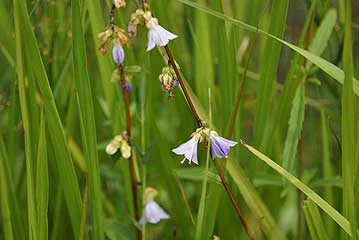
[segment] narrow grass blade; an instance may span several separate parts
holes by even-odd
[[[82,207],[81,214],[80,229],[77,240],[83,240],[85,235],[86,225],[87,216],[88,202],[88,186],[89,182],[88,180],[88,176],[86,176],[85,181],[85,186],[82,199]]]
[[[74,77],[78,98],[78,108],[80,113],[81,125],[81,133],[83,146],[89,172],[90,206],[92,220],[92,224],[94,236],[94,239],[99,240],[104,238],[103,212],[101,198],[101,187],[99,165],[98,161],[97,146],[96,128],[93,103],[90,83],[87,70],[87,59],[85,47],[84,34],[81,19],[80,7],[78,0],[72,0],[72,24],[73,46]]]
[[[297,149],[299,140],[301,136],[302,128],[304,119],[305,105],[304,82],[298,88],[292,104],[292,108],[289,122],[289,126],[282,156],[282,166],[290,172],[293,172],[295,165]]]
[[[309,208],[305,203],[303,206],[303,208],[305,217],[307,225],[309,230],[310,236],[312,240],[319,240],[318,234],[317,233],[315,227],[314,221],[311,215]]]
[[[261,146],[261,145],[266,134],[266,126],[267,124],[269,111],[272,104],[272,98],[273,92],[277,77],[277,71],[281,50],[282,45],[272,38],[268,38],[266,41],[264,56],[265,60],[264,62],[264,66],[262,67],[261,76],[257,89],[256,108],[254,130],[254,141],[256,146]],[[288,9],[288,0],[277,0],[272,3],[271,17],[271,21],[269,30],[271,33],[279,38],[283,37],[286,24],[286,20]]]
[[[28,239],[33,240],[39,239],[37,237],[37,219],[35,205],[35,194],[33,170],[34,159],[33,158],[33,144],[32,140],[34,140],[31,135],[30,124],[30,117],[27,98],[26,87],[25,79],[24,54],[22,50],[22,38],[20,26],[21,18],[21,14],[20,5],[17,0],[14,0],[13,2],[15,21],[16,47],[17,76],[18,82],[19,97],[20,99],[21,114],[24,130],[25,146],[26,174],[27,199],[28,219]]]
[[[96,58],[98,62],[99,66],[99,70],[101,75],[102,84],[104,93],[110,112],[112,112],[114,101],[114,92],[112,84],[110,82],[113,70],[112,69],[113,64],[108,54],[107,56],[103,56],[100,51],[96,51]],[[100,1],[86,1],[83,3],[87,6],[91,28],[93,43],[96,48],[100,45],[100,40],[98,37],[99,33],[105,30],[106,23],[105,23],[103,15],[101,9],[102,9]]]
[[[43,113],[41,111],[40,131],[38,149],[37,157],[36,176],[36,208],[37,212],[38,240],[44,240],[48,239],[48,209],[49,191],[48,168],[47,149],[46,138],[45,121]]]
[[[78,233],[79,227],[81,204],[81,198],[75,171],[70,154],[68,149],[66,140],[62,125],[56,106],[46,73],[41,57],[39,49],[27,10],[25,1],[14,0],[15,22],[15,26],[17,30],[16,35],[16,48],[20,50],[23,43],[27,48],[23,48],[24,52],[18,51],[17,59],[21,59],[22,54],[26,55],[28,64],[32,71],[36,80],[40,95],[43,101],[45,112],[47,127],[52,144],[54,148],[56,164],[56,169],[60,179],[60,187],[64,192],[71,221],[74,235]],[[24,71],[18,67],[17,72],[20,79],[24,77]],[[24,37],[26,37],[26,43],[24,38]],[[24,99],[20,101],[25,101]]]
[[[342,165],[343,187],[343,208],[344,216],[348,218],[351,224],[351,232],[353,233],[357,228],[357,222],[355,196],[355,180],[357,161],[355,152],[357,145],[355,141],[356,135],[355,130],[358,119],[355,119],[355,112],[353,88],[353,67],[352,44],[352,32],[351,23],[352,19],[351,8],[351,1],[347,0],[346,3],[345,28],[344,38],[343,61],[345,76],[342,92],[342,112],[341,116],[342,130]],[[353,234],[353,239],[358,239],[358,235]]]
[[[334,29],[337,19],[337,14],[335,9],[331,8],[327,12],[324,18],[321,22],[316,32],[310,45],[309,46],[308,51],[318,56],[321,56],[324,51],[327,47],[330,38]],[[311,62],[307,62],[306,69],[309,69],[312,63]]]
[[[329,238],[324,225],[317,206],[312,200],[306,200],[304,201],[304,205],[303,207],[308,209],[305,210],[306,218],[310,217],[312,221],[310,222],[312,223],[308,223],[309,228],[312,229],[311,232],[314,230],[319,240],[325,240],[329,239]],[[309,224],[311,225],[313,226],[309,226]]]
[[[344,71],[333,64],[322,58],[308,51],[293,44],[283,40],[279,38],[272,34],[260,29],[259,32],[267,36],[276,40],[285,45],[294,51],[298,53],[310,61],[330,76],[336,80],[343,85],[344,79]],[[193,7],[199,10],[229,22],[237,26],[240,26],[249,31],[255,32],[257,28],[244,22],[225,15],[221,13],[200,5],[189,0],[177,0],[183,3]],[[356,95],[359,95],[359,83],[357,79],[353,78],[353,90]]]
[[[9,187],[10,185],[7,180],[7,175],[5,171],[6,167],[5,166],[7,160],[6,159],[6,154],[4,151],[3,144],[2,135],[0,132],[0,142],[1,140],[0,149],[0,197],[1,195],[0,201],[0,205],[2,221],[2,226],[3,232],[5,239],[9,240],[13,240],[14,238],[13,230],[11,202],[9,191]]]
[[[241,141],[241,144],[261,160],[265,162],[265,163],[284,177],[297,188],[301,191],[310,199],[316,204],[334,220],[349,236],[352,236],[352,233],[349,221],[335,209],[309,187],[301,181],[272,160],[256,149],[249,145]]]

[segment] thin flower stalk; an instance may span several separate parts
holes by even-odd
[[[195,107],[188,91],[185,85],[181,75],[173,57],[173,56],[167,44],[166,46],[165,44],[164,48],[168,57],[169,62],[172,66],[180,85],[183,92],[186,100],[191,110],[192,114],[200,128],[203,128],[204,126],[203,122],[199,116],[199,115]],[[239,216],[244,228],[245,228],[247,234],[250,239],[253,239],[252,235],[251,235],[247,224],[234,197],[234,196],[229,187],[219,166],[216,163],[214,158],[213,160],[217,171],[221,179],[221,181],[238,215]],[[146,6],[146,1],[144,0],[142,1],[143,5],[144,10]]]
[[[197,112],[187,89],[182,78],[178,68],[173,57],[171,52],[168,46],[167,45],[164,47],[168,57],[169,61],[173,68],[182,90],[194,117],[199,127],[203,127],[204,126],[202,121],[199,116]]]
[[[114,44],[112,55],[113,55],[113,59],[117,66],[118,73],[120,77],[120,85],[122,89],[124,100],[126,119],[126,135],[128,142],[130,146],[130,150],[128,154],[129,164],[130,179],[131,183],[132,197],[134,213],[134,217],[137,222],[139,219],[138,199],[137,192],[137,179],[136,181],[134,162],[132,154],[131,139],[131,122],[129,106],[130,104],[129,99],[128,88],[128,84],[125,77],[124,68],[123,64],[125,57],[124,51],[122,45],[127,43],[127,38],[123,30],[116,26],[115,23],[114,13],[117,8],[125,7],[125,0],[114,0],[110,12],[110,27],[105,33],[101,33],[101,36],[104,38],[101,45],[100,50],[106,50],[106,44],[108,40],[115,35]],[[137,240],[141,239],[141,235],[139,229],[135,226],[136,238]],[[101,51],[105,53],[107,51]]]
[[[124,68],[123,64],[119,64],[118,69],[121,81],[121,85],[123,93],[125,106],[126,120],[126,128],[128,139],[131,139],[131,122],[129,106],[129,97],[127,89],[127,85],[124,72]],[[132,155],[132,147],[131,150],[131,154],[129,158],[129,166],[131,182],[132,194],[133,203],[134,211],[134,216],[137,221],[139,218],[139,212],[137,202],[138,204],[137,187],[137,183],[135,175],[134,166],[134,161]],[[136,239],[140,239],[140,235],[141,236],[139,231],[136,226]],[[129,143],[131,142],[130,140]]]

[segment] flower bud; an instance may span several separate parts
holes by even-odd
[[[126,3],[125,0],[114,0],[114,3],[116,8],[120,8],[125,7]]]
[[[113,49],[113,58],[116,64],[122,64],[124,60],[125,56],[125,54],[121,44],[118,40],[115,40],[114,46]]]

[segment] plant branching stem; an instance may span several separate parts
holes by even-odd
[[[126,81],[124,72],[124,68],[123,64],[119,64],[118,69],[121,81],[121,86],[124,98],[126,117],[126,129],[128,138],[128,142],[131,146],[131,122],[129,106],[129,98],[128,94]],[[131,149],[131,154],[129,160],[129,168],[131,181],[132,195],[133,204],[134,212],[134,216],[136,221],[139,220],[138,200],[137,193],[137,183],[135,175],[134,167],[134,163],[132,155],[132,146]],[[137,240],[141,239],[141,235],[139,230],[136,226],[136,238]]]
[[[203,127],[204,126],[202,121],[199,116],[195,108],[191,98],[186,87],[179,71],[176,64],[168,45],[167,45],[164,47],[168,57],[170,63],[175,72],[177,79],[179,82],[182,90],[190,108],[195,119],[199,127]]]
[[[204,125],[198,114],[196,109],[191,98],[182,78],[182,77],[176,64],[172,54],[167,44],[164,48],[168,57],[169,61],[169,62],[174,70],[175,73],[178,81],[179,81],[181,88],[184,94],[186,100],[197,123],[199,127],[204,127]],[[214,159],[213,161],[217,171],[221,179],[221,181],[234,207],[249,238],[249,239],[253,239],[252,235],[249,230],[248,225],[242,214],[233,194],[230,189],[225,179],[222,171]],[[146,0],[142,0],[143,6],[144,10],[146,5]]]

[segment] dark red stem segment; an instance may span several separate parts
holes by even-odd
[[[229,187],[227,182],[224,177],[223,173],[219,165],[217,163],[215,158],[213,161],[213,162],[220,177],[223,185],[236,211],[245,230],[250,240],[254,239],[246,221],[236,201],[234,196]]]
[[[121,86],[124,98],[126,117],[126,127],[127,135],[129,140],[128,142],[130,146],[131,144],[131,122],[129,106],[129,96],[128,94],[126,81],[124,71],[124,67],[122,64],[118,64],[118,69],[121,81]],[[132,146],[131,149],[131,155],[129,159],[129,166],[131,182],[132,194],[133,203],[134,211],[134,216],[136,221],[139,220],[138,200],[137,193],[137,183],[135,175],[134,167],[134,163],[132,155]],[[136,238],[137,240],[141,239],[141,235],[139,230],[136,226]]]
[[[168,46],[167,44],[164,48],[166,52],[169,59],[170,64],[171,64],[173,69],[174,69],[177,79],[179,82],[185,97],[191,110],[194,117],[199,127],[203,127],[204,126],[202,121],[199,116],[195,108],[190,96],[186,87],[179,71],[177,67],[174,59]]]

